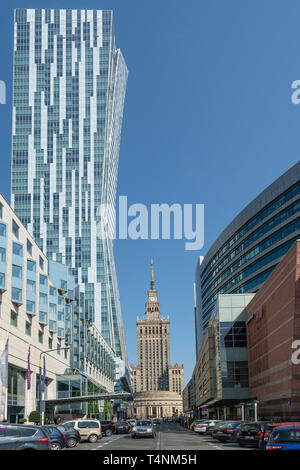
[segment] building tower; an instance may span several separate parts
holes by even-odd
[[[170,328],[170,321],[168,317],[162,317],[161,315],[157,292],[154,281],[153,261],[151,261],[151,275],[150,288],[147,293],[146,310],[145,315],[137,320],[138,356],[138,367],[131,366],[133,390],[135,394],[134,406],[140,410],[135,413],[141,417],[171,416],[170,414],[178,413],[178,410],[182,409],[182,398],[181,396],[184,385],[184,366],[176,364],[173,366],[170,365],[170,342],[169,338]],[[160,401],[164,401],[166,406],[163,405]]]
[[[13,132],[12,145],[12,207],[49,259],[63,263],[70,267],[76,283],[84,293],[88,315],[87,321],[92,322],[115,353],[120,368],[128,370],[127,356],[113,252],[112,238],[100,236],[108,229],[113,230],[121,128],[127,78],[127,68],[120,50],[116,48],[114,35],[112,11],[90,10],[40,9],[16,9],[14,24]],[[105,219],[101,218],[103,204],[106,208]]]

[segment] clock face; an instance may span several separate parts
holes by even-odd
[[[155,297],[150,297],[150,301],[155,301]]]

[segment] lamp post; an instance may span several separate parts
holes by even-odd
[[[70,349],[70,346],[66,347],[47,350],[40,353],[39,368],[39,408],[40,420],[39,418],[40,425],[43,425],[44,424],[44,420],[42,408],[42,395],[41,386],[42,382],[41,363],[43,353],[44,355],[50,352],[54,352],[60,350],[66,350]]]

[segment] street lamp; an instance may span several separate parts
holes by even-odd
[[[54,352],[60,350],[69,350],[71,346],[67,346],[67,347],[52,349],[44,351],[43,350],[40,354],[39,367],[39,410],[40,420],[39,418],[40,425],[44,425],[42,415],[43,414],[42,409],[42,396],[41,385],[42,381],[41,376],[41,360],[43,353],[44,355],[50,352]]]

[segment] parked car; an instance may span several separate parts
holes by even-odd
[[[132,438],[143,437],[150,437],[155,438],[156,435],[155,428],[152,421],[150,420],[139,420],[136,422],[136,426],[132,429]]]
[[[161,423],[161,419],[157,418],[154,418],[153,420],[153,424],[156,425],[162,424]]]
[[[207,425],[206,427],[205,434],[210,435],[212,435],[212,433],[216,426],[219,426],[225,423],[224,421],[218,420],[211,420]]]
[[[268,442],[266,446],[266,450],[300,450],[300,425],[288,425],[286,426],[280,426],[273,429]]]
[[[115,423],[115,427],[117,435],[118,434],[125,433],[129,433],[131,432],[131,428],[130,424],[126,421],[123,421]]]
[[[261,436],[265,429],[268,429],[270,423],[266,422],[248,422],[241,425],[240,429],[238,430],[237,441],[240,447],[250,446],[259,448],[259,443]]]
[[[50,439],[47,433],[40,426],[15,424],[0,423],[0,450],[50,450]]]
[[[52,450],[59,450],[63,449],[66,445],[65,435],[55,426],[53,425],[45,425],[41,427],[48,435],[50,438],[50,446]]]
[[[208,420],[206,421],[200,422],[195,424],[193,430],[197,433],[205,435],[206,429],[210,421]]]
[[[269,440],[269,438],[274,428],[284,426],[289,426],[296,425],[300,426],[300,422],[293,422],[285,423],[287,422],[283,423],[270,423],[267,425],[263,427],[263,429],[260,434],[259,443],[259,449],[264,450],[266,450],[266,447]]]
[[[63,425],[57,425],[56,427],[64,434],[67,448],[72,448],[77,446],[80,441],[81,440],[79,431],[78,431],[72,427]]]
[[[116,432],[115,425],[116,424],[111,421],[101,421],[102,433],[102,434],[106,436],[110,436],[114,433]]]
[[[220,442],[237,442],[238,431],[243,423],[240,421],[228,421],[228,422],[220,424],[216,426],[215,427],[212,432],[212,437]]]
[[[194,431],[194,427],[196,424],[200,424],[208,420],[206,419],[202,418],[204,419],[196,419],[191,423],[190,428],[193,432]]]
[[[132,429],[136,424],[136,419],[128,419],[127,421],[130,425]]]
[[[101,424],[99,420],[91,419],[75,419],[77,420],[68,421],[62,424],[65,426],[72,426],[75,430],[79,431],[81,440],[86,440],[92,443],[96,443],[99,438],[102,438],[102,431]]]

